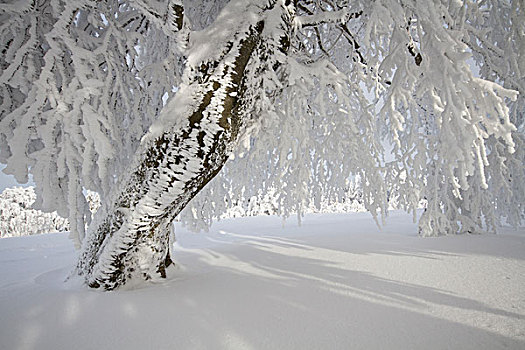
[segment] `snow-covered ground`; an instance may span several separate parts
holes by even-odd
[[[419,238],[409,216],[396,212],[391,215],[385,228],[379,231],[368,214],[308,214],[300,228],[292,219],[283,228],[281,220],[275,217],[257,217],[225,220],[214,225],[210,233],[192,234],[177,226],[178,242],[175,251],[179,266],[167,281],[109,293],[85,289],[76,281],[62,282],[75,262],[76,252],[65,234],[0,239],[0,349],[440,349],[525,349],[525,231],[509,231],[499,235],[463,236],[435,238]]]

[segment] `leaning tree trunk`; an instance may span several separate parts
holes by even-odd
[[[244,18],[229,19],[219,16],[217,25],[223,32],[225,23],[234,23],[237,27],[228,40],[222,43],[214,37],[208,37],[212,58],[200,59],[192,58],[191,49],[185,74],[186,83],[181,86],[174,99],[167,107],[178,115],[179,122],[154,136],[148,136],[142,144],[128,173],[115,193],[113,202],[101,210],[88,230],[77,267],[78,273],[84,276],[89,286],[111,290],[125,283],[130,278],[148,279],[166,276],[166,269],[172,262],[169,254],[170,238],[170,227],[174,219],[192,198],[218,173],[226,161],[242,124],[242,99],[245,88],[245,74],[247,65],[261,38],[265,23],[261,14],[269,9],[251,5],[249,14]],[[196,57],[202,56],[203,47],[196,47]],[[254,11],[259,11],[259,16],[254,16]],[[223,45],[218,50],[214,45]]]

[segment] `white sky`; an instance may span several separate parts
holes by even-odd
[[[26,184],[19,184],[12,175],[6,175],[3,171],[6,165],[0,164],[0,192],[1,192],[6,188],[8,188],[16,186],[22,186],[24,187],[34,185],[30,177],[30,181]]]

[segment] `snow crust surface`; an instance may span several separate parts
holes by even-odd
[[[64,281],[74,264],[77,254],[65,233],[2,239],[0,245],[0,349],[365,349],[525,349],[525,230],[503,232],[499,235],[461,236],[434,238],[418,238],[410,216],[394,211],[381,232],[367,213],[308,214],[300,227],[292,220],[283,227],[281,219],[273,216],[230,219],[216,223],[208,233],[194,234],[176,226],[178,241],[173,249],[179,267],[171,270],[168,280],[147,285],[136,285],[110,293],[89,290],[77,280]]]

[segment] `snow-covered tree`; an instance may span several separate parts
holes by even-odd
[[[31,205],[35,202],[36,196],[33,187],[22,188],[22,187],[6,188],[0,195],[0,238],[32,235],[44,233],[68,231],[69,227],[68,220],[59,216],[56,212],[48,213],[33,209]]]
[[[22,183],[31,172],[38,189],[38,207],[57,211],[70,218],[72,235],[82,248],[77,270],[90,286],[114,289],[133,277],[147,279],[164,276],[170,263],[171,223],[178,214],[188,225],[206,225],[241,199],[275,192],[277,210],[280,215],[300,214],[311,205],[319,207],[323,201],[343,199],[351,181],[359,179],[363,203],[376,219],[385,216],[389,199],[413,213],[423,199],[428,205],[419,223],[422,236],[493,230],[502,216],[515,225],[524,217],[524,176],[525,9],[522,1],[362,0],[106,0],[20,0],[0,5],[0,103],[0,160]],[[86,189],[100,193],[101,207],[92,222],[84,194]]]

